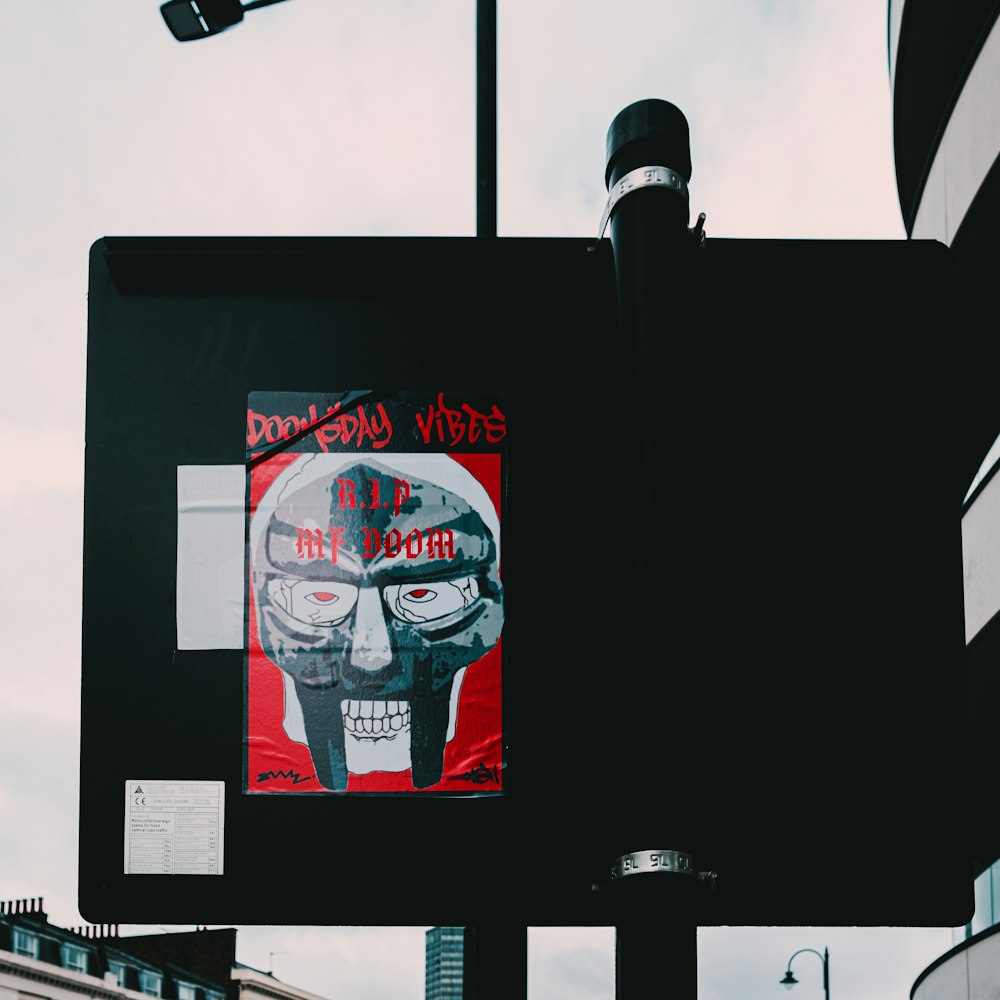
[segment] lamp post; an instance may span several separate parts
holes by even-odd
[[[788,964],[784,978],[779,982],[789,990],[799,981],[793,976],[791,968],[792,962],[796,956],[804,952],[811,952],[819,957],[823,965],[823,983],[825,995],[825,1000],[829,1000],[830,996],[829,979],[829,952],[827,947],[822,954],[814,949],[807,948],[796,951],[788,960]]]
[[[476,0],[476,236],[486,238],[497,236],[497,0]],[[161,16],[177,41],[190,41],[217,34],[241,22],[246,11],[278,3],[283,0],[166,0],[160,5]]]

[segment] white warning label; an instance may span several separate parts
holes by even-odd
[[[200,874],[219,875],[223,873],[224,781],[174,781],[129,779],[125,786],[124,874]]]

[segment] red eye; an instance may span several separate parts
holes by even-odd
[[[413,598],[420,599],[426,596],[430,592],[426,589],[420,588],[422,589],[416,589],[408,592],[407,596]]]
[[[307,598],[316,603],[330,603],[338,599],[335,595],[329,592],[315,592],[307,596],[309,597]]]

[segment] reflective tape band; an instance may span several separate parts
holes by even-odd
[[[626,195],[636,190],[651,186],[667,187],[679,193],[687,200],[689,196],[686,182],[682,175],[664,166],[644,166],[632,170],[619,179],[609,191],[609,196],[601,218],[598,236],[598,240],[602,239],[614,207]]]
[[[695,871],[692,856],[684,852],[669,850],[643,851],[620,856],[615,862],[611,871],[612,880],[632,874],[643,872],[672,872],[695,875]]]

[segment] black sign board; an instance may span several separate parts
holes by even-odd
[[[972,909],[962,782],[967,752],[959,482],[951,464],[957,427],[949,254],[939,243],[717,240],[684,250],[665,276],[662,339],[650,346],[649,405],[637,410],[619,343],[611,244],[580,239],[107,237],[91,248],[86,445],[79,902],[92,922],[355,924],[619,925],[635,903],[611,872],[624,855],[693,858],[691,905],[698,924],[960,925]],[[640,448],[651,458],[653,518],[636,518]]]

